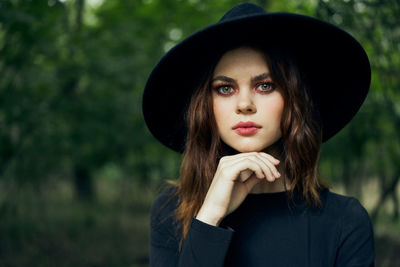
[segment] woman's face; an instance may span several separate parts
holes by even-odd
[[[225,53],[217,64],[214,71],[211,84],[214,114],[220,136],[225,143],[239,152],[248,152],[261,151],[275,143],[281,136],[281,131],[280,127],[281,117],[284,106],[284,101],[281,91],[272,80],[270,76],[270,72],[265,58],[261,52],[247,47],[241,47]]]

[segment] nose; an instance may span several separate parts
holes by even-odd
[[[242,113],[243,114],[251,114],[257,112],[256,106],[254,103],[252,93],[249,91],[251,90],[243,90],[238,94],[236,113],[238,114]]]

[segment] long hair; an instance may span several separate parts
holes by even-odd
[[[283,161],[282,170],[290,185],[288,193],[291,198],[294,190],[300,192],[310,206],[321,207],[319,193],[325,186],[320,181],[317,167],[322,139],[322,132],[317,113],[307,87],[302,80],[300,72],[296,64],[284,54],[263,52],[274,82],[283,89],[284,107],[281,122],[282,137],[275,145]],[[208,70],[206,77],[192,96],[186,115],[188,130],[185,149],[181,166],[179,179],[174,183],[177,189],[178,205],[175,213],[176,219],[182,226],[182,232],[181,245],[188,232],[192,219],[198,212],[202,205],[217,168],[219,159],[229,153],[229,148],[221,141],[213,113],[212,96],[210,86],[212,75],[215,65]],[[256,50],[262,50],[254,46]]]

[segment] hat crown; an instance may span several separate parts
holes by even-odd
[[[266,11],[261,7],[254,4],[247,3],[243,3],[236,6],[229,10],[219,21],[219,22],[223,22],[231,20],[250,16],[266,14]]]
[[[164,56],[152,71],[144,89],[142,109],[145,121],[152,134],[165,145],[176,151],[183,152],[186,144],[188,129],[186,114],[192,96],[196,91],[201,83],[209,76],[210,67],[214,66],[224,51],[242,44],[253,44],[267,51],[281,53],[296,63],[310,90],[313,103],[319,114],[322,130],[322,140],[326,141],[343,128],[355,115],[363,102],[368,92],[371,75],[369,60],[362,46],[349,34],[333,25],[314,18],[298,14],[281,12],[270,13],[257,5],[247,3],[237,5],[228,11],[218,22],[200,30],[179,43]],[[339,68],[342,75],[336,76]]]

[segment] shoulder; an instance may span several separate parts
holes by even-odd
[[[326,189],[322,194],[323,204],[324,202],[324,208],[326,211],[334,213],[336,215],[342,215],[339,217],[344,217],[348,218],[368,220],[369,222],[369,216],[366,210],[362,205],[356,198],[348,196],[341,195],[330,191]]]
[[[368,213],[361,203],[356,198],[342,195],[335,193],[331,192],[327,190],[324,197],[324,212],[328,213],[330,217],[334,218],[339,221],[340,227],[340,234],[342,239],[355,231],[361,234],[369,236],[373,236],[372,224]]]
[[[165,247],[172,248],[177,251],[178,244],[180,239],[181,232],[181,228],[175,217],[175,211],[177,207],[178,203],[178,197],[176,187],[170,186],[159,194],[156,198],[151,208],[150,221],[150,237],[151,245],[155,247]]]
[[[165,219],[173,217],[174,211],[176,210],[178,203],[178,199],[177,190],[174,186],[170,186],[165,189],[157,196],[152,205],[151,210],[151,222],[152,224],[158,222],[164,221]]]
[[[368,213],[361,203],[355,197],[346,196],[331,192],[327,188],[321,192],[322,209],[316,209],[311,211],[311,214],[316,222],[320,222],[324,225],[329,225],[332,229],[336,229],[336,233],[338,234],[338,238],[343,238],[347,233],[351,233],[355,229],[359,229],[356,231],[364,231],[365,234],[372,234],[372,225]]]
[[[327,192],[325,207],[327,211],[332,213],[331,215],[335,216],[338,222],[337,241],[338,249],[336,263],[337,261],[337,266],[372,266],[375,258],[374,237],[372,224],[367,211],[356,198],[341,195],[329,192]]]
[[[150,223],[151,229],[160,232],[169,233],[169,235],[179,239],[181,231],[180,223],[176,219],[175,212],[178,206],[179,200],[179,196],[177,190],[177,188],[173,186],[169,186],[157,196],[151,208],[150,219]]]

